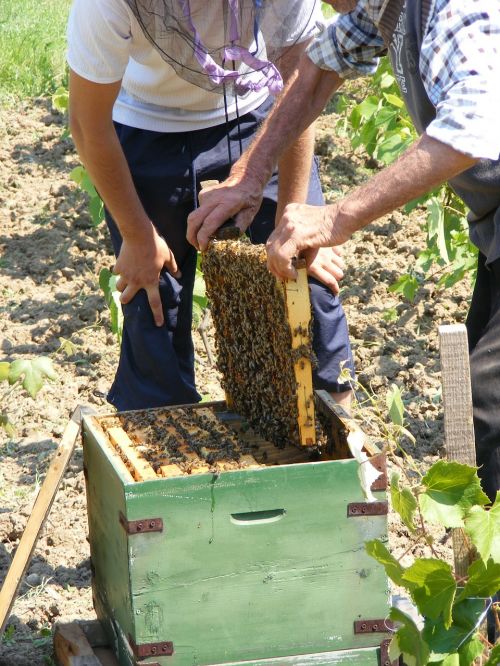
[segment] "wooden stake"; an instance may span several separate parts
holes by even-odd
[[[2,635],[16,596],[20,584],[32,555],[43,526],[52,506],[57,491],[74,449],[80,429],[82,407],[78,406],[74,411],[70,420],[65,429],[57,451],[51,462],[45,478],[35,502],[19,544],[0,591],[0,636]]]
[[[439,332],[444,414],[445,446],[448,459],[464,464],[475,466],[476,461],[474,437],[472,399],[467,334],[466,327],[462,324],[439,326]],[[462,529],[458,528],[452,532],[455,567],[456,574],[462,577],[466,575],[469,566],[473,558],[469,541]]]
[[[309,343],[309,327],[311,316],[311,309],[307,276],[307,270],[304,261],[298,261],[297,266],[297,281],[289,280],[284,281],[284,292],[287,309],[287,315],[292,334],[292,350],[296,350]],[[298,420],[300,443],[305,446],[313,446],[316,442],[315,420],[312,381],[312,368],[310,359],[305,356],[301,356],[294,361],[294,367],[297,386],[297,396]]]

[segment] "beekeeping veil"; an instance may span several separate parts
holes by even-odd
[[[235,95],[244,96],[249,92],[267,88],[271,94],[276,94],[282,88],[282,79],[275,64],[279,57],[280,49],[300,40],[302,32],[308,24],[315,3],[302,0],[126,0],[148,40],[179,77],[203,89],[223,94],[229,86]],[[306,16],[299,27],[297,17],[304,15],[304,5],[307,5]]]

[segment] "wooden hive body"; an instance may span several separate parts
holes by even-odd
[[[388,612],[388,585],[383,569],[365,553],[364,540],[386,537],[386,515],[348,517],[349,503],[364,502],[358,478],[358,466],[355,460],[308,460],[306,452],[290,448],[290,454],[253,437],[254,458],[267,461],[261,467],[163,478],[153,474],[151,480],[136,482],[112,445],[101,420],[91,417],[84,420],[84,461],[87,485],[94,600],[97,613],[106,626],[120,665],[199,666],[213,664],[317,664],[375,665],[381,662],[379,645],[387,636],[382,633],[354,633],[354,621],[384,620]],[[241,425],[237,416],[224,412],[223,404],[216,409],[236,430]],[[163,531],[146,531],[161,524]],[[384,492],[377,492],[377,499],[384,499]]]

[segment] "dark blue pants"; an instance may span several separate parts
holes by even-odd
[[[477,277],[467,321],[469,343],[474,424],[477,463],[483,488],[493,502],[500,487],[500,258],[486,266],[486,258],[479,252]]]
[[[197,402],[200,398],[195,386],[193,345],[191,335],[192,313],[192,294],[196,264],[196,250],[186,241],[186,218],[194,206],[194,197],[201,181],[211,179],[224,180],[229,173],[228,135],[232,162],[239,158],[239,136],[245,149],[271,106],[269,101],[258,109],[241,117],[239,130],[237,121],[207,129],[177,133],[162,133],[142,130],[116,124],[116,130],[129,165],[137,192],[148,215],[173,252],[182,275],[178,281],[164,270],[160,278],[160,291],[166,322],[161,328],[155,325],[145,291],[139,291],[132,301],[124,307],[124,328],[119,366],[107,400],[120,410]],[[337,383],[341,363],[345,362],[353,373],[353,364],[344,312],[337,297],[318,281],[311,279],[310,283],[314,322],[313,346],[318,359],[318,366],[314,372],[314,387],[336,392],[348,390],[350,386]],[[275,173],[265,189],[262,207],[248,231],[253,243],[264,243],[273,230],[277,196],[277,176]],[[323,200],[316,164],[311,174],[308,203],[321,205]],[[107,213],[106,218],[110,230],[115,253],[119,252],[121,240],[116,224]]]

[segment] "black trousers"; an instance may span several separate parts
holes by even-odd
[[[500,487],[500,258],[486,266],[486,258],[480,252],[478,262],[478,272],[470,309],[466,323],[468,332],[470,357],[476,455],[480,476],[484,490],[493,502]]]

